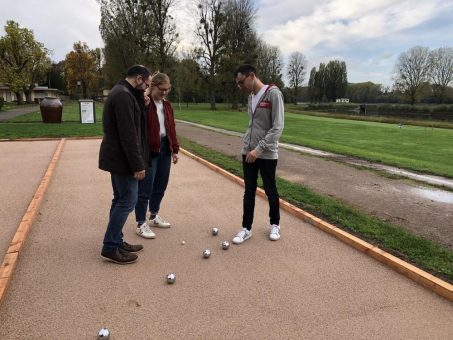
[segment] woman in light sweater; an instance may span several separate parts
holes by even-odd
[[[145,179],[139,182],[138,193],[138,199],[135,210],[137,225],[136,233],[145,238],[155,238],[155,234],[150,227],[170,228],[171,224],[159,216],[160,205],[166,190],[169,179],[171,163],[177,164],[178,160],[179,143],[176,136],[175,123],[172,105],[166,98],[171,88],[170,78],[164,73],[156,72],[152,77],[151,84],[147,92],[150,99],[148,110],[148,137],[150,154],[149,157],[149,167]],[[149,207],[150,217],[147,222],[146,215]]]

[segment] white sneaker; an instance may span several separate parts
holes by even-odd
[[[136,234],[144,238],[151,239],[155,238],[156,236],[156,235],[147,224],[146,222],[136,227]]]
[[[270,226],[269,240],[276,241],[280,239],[280,226],[274,224]]]
[[[242,228],[233,239],[232,242],[235,244],[240,244],[252,236],[252,231],[245,228]]]
[[[153,219],[149,220],[149,226],[153,227],[166,228],[170,228],[171,224],[168,222],[164,220],[158,215],[155,215],[157,216]]]

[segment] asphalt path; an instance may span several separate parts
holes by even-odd
[[[21,115],[39,111],[39,105],[28,105],[24,107],[18,107],[18,108],[7,111],[0,111],[0,122],[5,121],[7,121]]]
[[[125,239],[132,243],[141,242],[145,247],[135,264],[122,266],[104,261],[99,257],[112,194],[108,174],[97,169],[99,140],[68,140],[22,252],[6,297],[0,309],[0,339],[91,339],[102,326],[110,330],[113,339],[302,339],[363,339],[368,338],[405,339],[448,339],[453,333],[453,304],[340,241],[282,211],[282,240],[273,243],[267,239],[267,202],[257,196],[253,237],[245,243],[222,251],[221,241],[232,237],[240,226],[243,188],[184,155],[172,170],[169,187],[161,208],[161,215],[173,223],[172,229],[156,229],[157,238],[153,240],[140,239],[134,232],[135,224],[132,214],[124,229]],[[168,285],[165,279],[168,272],[176,273],[176,283]],[[203,259],[202,252],[207,247],[213,252],[209,259]],[[211,227],[221,228],[218,236],[211,236]],[[13,176],[10,181],[22,186],[21,178]],[[18,144],[12,143],[9,147],[15,149]]]

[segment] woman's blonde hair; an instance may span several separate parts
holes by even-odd
[[[171,85],[169,76],[167,74],[156,71],[151,77],[151,83],[150,87],[156,87],[161,85],[165,83],[167,83],[170,85]]]

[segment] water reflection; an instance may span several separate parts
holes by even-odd
[[[422,197],[427,198],[434,201],[444,203],[452,203],[453,205],[453,192],[445,191],[442,190],[430,189],[414,188],[413,191],[416,194]]]

